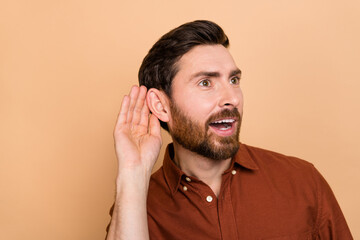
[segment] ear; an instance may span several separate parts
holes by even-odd
[[[168,122],[170,118],[170,115],[169,100],[167,96],[164,92],[154,88],[150,88],[147,93],[146,100],[148,106],[151,112],[160,120],[164,122]]]

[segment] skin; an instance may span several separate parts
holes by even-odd
[[[153,115],[149,116],[149,109],[146,104],[145,98],[147,90],[144,86],[141,87],[133,86],[129,94],[124,96],[117,122],[114,132],[115,146],[118,163],[118,173],[116,181],[116,196],[113,214],[107,239],[111,240],[118,239],[149,239],[147,222],[146,205],[146,200],[151,172],[159,153],[162,142],[160,132],[160,125],[158,119]]]
[[[118,163],[118,174],[116,182],[116,196],[113,214],[107,240],[122,239],[149,239],[146,208],[146,201],[151,172],[160,151],[161,144],[160,125],[158,119],[168,123],[170,130],[174,128],[174,120],[171,111],[171,101],[176,104],[177,108],[205,131],[212,136],[210,140],[214,147],[221,147],[221,137],[227,137],[235,134],[241,122],[238,118],[229,131],[220,131],[210,127],[206,129],[206,120],[225,109],[231,110],[237,108],[242,116],[243,101],[241,89],[239,84],[240,74],[234,61],[227,49],[220,45],[207,45],[195,47],[183,56],[177,63],[179,70],[172,83],[172,100],[163,92],[153,88],[148,90],[144,87],[133,86],[129,94],[124,97],[114,132],[115,146]],[[219,193],[222,173],[229,167],[231,158],[219,160],[210,159],[188,150],[174,140],[175,163],[188,175],[197,177],[210,186],[216,195]],[[152,113],[149,118],[150,109]]]

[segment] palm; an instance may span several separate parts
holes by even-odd
[[[149,110],[146,104],[145,98],[146,94],[146,87],[137,88],[139,87],[133,87],[130,93],[130,96],[125,96],[122,105],[114,134],[115,139],[116,151],[119,163],[119,168],[124,168],[143,167],[150,172],[158,156],[162,142],[160,132],[160,124],[156,117],[151,115],[149,119]]]

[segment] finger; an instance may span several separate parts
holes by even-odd
[[[129,106],[130,99],[128,95],[125,95],[123,98],[120,110],[116,124],[116,128],[117,128],[122,125],[126,123],[127,117]]]
[[[141,112],[139,124],[140,125],[145,127],[148,128],[149,120],[149,114],[150,112],[148,107],[146,103],[147,102],[144,102]]]
[[[159,137],[161,138],[161,134],[160,123],[157,117],[153,114],[151,114],[149,122],[149,130],[150,134],[154,136]]]
[[[140,121],[142,116],[142,111],[145,104],[146,106],[145,99],[147,90],[145,86],[141,86],[139,90],[138,98],[137,99],[134,109],[133,117],[132,122],[135,125],[139,124]]]
[[[139,87],[134,85],[131,89],[129,96],[130,96],[130,102],[127,117],[127,122],[129,123],[131,122],[133,117],[135,104],[136,104],[139,92]]]

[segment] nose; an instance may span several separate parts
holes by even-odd
[[[229,86],[224,86],[221,88],[219,102],[219,106],[222,108],[241,108],[240,105],[242,104],[243,98],[241,89],[239,86],[227,85]]]

